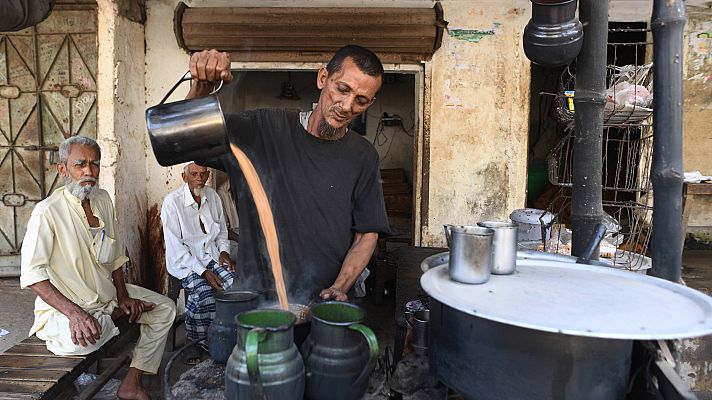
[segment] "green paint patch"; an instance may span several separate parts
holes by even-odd
[[[495,35],[495,30],[480,30],[458,29],[449,29],[448,32],[450,36],[456,39],[475,43],[479,42],[483,37]]]

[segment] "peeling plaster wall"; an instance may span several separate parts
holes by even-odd
[[[487,219],[506,219],[511,210],[523,207],[525,203],[530,69],[521,44],[521,34],[530,16],[529,1],[518,0],[490,1],[450,0],[442,2],[449,31],[444,35],[442,46],[433,56],[430,89],[430,122],[430,169],[427,218],[423,220],[422,246],[444,246],[442,223],[464,223],[471,224]]]
[[[688,20],[686,25],[684,42],[687,46],[686,52],[683,91],[684,95],[683,134],[683,158],[685,171],[698,170],[706,175],[712,175],[712,110],[712,2],[704,6],[686,6]],[[712,228],[712,198],[697,197],[691,211],[688,227],[688,232],[705,231],[704,226],[707,232]]]
[[[155,0],[146,2],[146,11],[145,38],[146,48],[145,91],[146,108],[157,104],[168,91],[188,69],[189,55],[178,47],[173,30],[173,15],[177,0]],[[147,204],[149,208],[156,204],[160,208],[163,199],[169,191],[179,186],[182,182],[180,176],[183,167],[177,166],[168,168],[162,167],[157,163],[151,147],[150,140],[144,142],[146,184],[149,189],[147,193]],[[189,84],[185,83],[177,89],[167,102],[176,101],[184,98],[187,93]],[[202,5],[206,1],[187,1],[190,7]]]
[[[679,340],[676,345],[679,352],[679,375],[686,384],[697,394],[700,399],[707,399],[712,398],[712,336],[706,336]],[[699,275],[696,277],[692,277],[687,281],[689,286],[708,295],[712,295],[706,272],[696,269],[696,266],[691,266]],[[697,261],[692,264],[701,263],[701,262]]]
[[[117,0],[98,0],[98,68],[99,74],[98,78],[97,121],[97,137],[102,150],[101,184],[111,195],[115,204],[119,230],[131,260],[125,273],[131,282],[143,283],[141,228],[145,225],[146,191],[144,160],[145,124],[143,117],[145,103],[143,89],[144,54],[142,45],[144,34],[143,25],[128,20],[118,14]]]

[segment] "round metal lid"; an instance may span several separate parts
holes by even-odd
[[[507,324],[543,331],[590,337],[635,340],[670,339],[702,336],[712,333],[712,297],[690,288],[664,280],[630,272],[601,267],[544,260],[518,259],[516,272],[512,275],[493,275],[487,283],[478,285],[464,284],[450,280],[446,262],[425,272],[421,278],[421,287],[432,297],[440,302],[467,314]]]

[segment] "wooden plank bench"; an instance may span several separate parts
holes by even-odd
[[[117,358],[105,369],[97,379],[84,389],[81,398],[90,398],[100,390],[103,385],[130,359],[127,350],[129,343],[137,338],[139,330],[138,324],[129,324],[125,322],[119,325],[120,335],[112,339],[99,349],[87,356],[57,356],[48,351],[45,342],[32,335],[0,355],[0,400],[38,399],[63,399],[68,398],[68,393],[73,387],[73,383],[77,377],[110,354],[119,354]]]

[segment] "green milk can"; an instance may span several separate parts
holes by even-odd
[[[311,400],[333,399],[346,400],[361,399],[368,386],[368,381],[379,356],[378,342],[374,333],[371,329],[361,324],[365,316],[365,311],[354,304],[332,301],[319,304],[311,308],[312,324],[311,331],[301,349],[306,369],[306,397]]]
[[[230,400],[248,400],[257,399],[277,400],[302,399],[305,385],[305,370],[301,355],[293,341],[293,328],[296,318],[291,312],[281,310],[266,309],[242,312],[235,317],[237,325],[237,343],[226,364],[225,385],[225,399]]]

